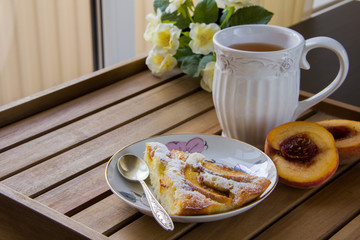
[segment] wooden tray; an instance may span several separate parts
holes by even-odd
[[[274,192],[261,204],[248,212],[226,220],[203,224],[176,223],[174,232],[166,232],[150,217],[143,215],[127,205],[110,192],[104,177],[106,161],[119,149],[135,141],[155,135],[171,133],[198,133],[217,134],[221,131],[214,109],[211,94],[200,89],[199,80],[185,76],[176,70],[161,78],[154,78],[146,68],[142,57],[92,74],[1,108],[0,113],[0,157],[1,161],[0,176],[0,235],[5,239],[148,239],[171,239],[175,238],[194,239],[198,237],[202,239],[224,239],[237,238],[240,233],[243,238],[258,237],[262,239],[279,236],[289,239],[301,230],[303,239],[325,238],[337,235],[341,237],[358,228],[360,207],[358,201],[360,194],[359,164],[341,166],[332,180],[319,188],[304,190],[295,189],[279,184]],[[323,119],[340,118],[360,120],[360,108],[329,99],[314,107],[301,117],[300,120],[317,121]],[[301,91],[301,97],[306,98],[311,94]],[[322,212],[316,217],[312,217],[309,212]]]

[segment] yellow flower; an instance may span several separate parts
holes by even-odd
[[[152,34],[151,41],[154,45],[154,51],[158,52],[160,54],[170,53],[171,54],[175,54],[179,46],[179,39],[181,32],[181,30],[173,24],[171,23],[162,23],[158,25],[157,25]]]
[[[165,11],[167,12],[165,13],[172,13],[176,11],[183,3],[185,3],[186,0],[170,0],[169,3],[169,4]]]
[[[208,62],[205,67],[201,72],[202,78],[200,84],[203,89],[209,92],[212,92],[213,78],[214,74],[215,62],[213,61],[209,62]]]
[[[177,61],[172,55],[168,53],[164,54],[160,54],[157,52],[153,50],[152,49],[149,53],[148,57],[146,59],[146,64],[150,70],[151,70],[154,75],[159,76],[164,73],[170,71],[177,65]]]
[[[161,22],[161,16],[162,14],[160,9],[158,7],[157,12],[157,14],[155,15],[151,13],[149,13],[146,17],[147,22],[148,20],[148,24],[144,33],[144,39],[147,41],[151,41],[151,37],[154,30]]]
[[[234,8],[239,8],[248,6],[252,5],[251,0],[223,0],[223,1],[226,5],[236,7]]]
[[[193,52],[193,53],[206,55],[214,51],[213,40],[213,36],[216,32],[220,30],[220,28],[217,24],[213,23],[209,24],[201,23],[191,23],[190,26],[190,36],[192,40],[190,41],[189,45]]]

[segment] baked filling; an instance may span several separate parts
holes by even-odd
[[[191,153],[174,150],[169,151],[165,145],[157,142],[151,142],[146,144],[146,150],[144,159],[150,167],[150,181],[157,198],[170,215],[204,215],[223,212],[238,208],[252,201],[261,195],[267,188],[271,182],[266,178],[249,175],[220,164],[213,163],[205,160],[205,156],[199,153]]]

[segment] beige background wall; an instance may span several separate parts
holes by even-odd
[[[93,71],[92,47],[90,13],[90,2],[85,0],[0,0],[0,105],[7,103],[32,94]]]

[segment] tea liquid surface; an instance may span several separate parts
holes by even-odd
[[[228,46],[231,48],[239,50],[250,51],[266,52],[267,51],[277,51],[285,49],[282,46],[265,43],[241,43],[239,44],[235,44]]]

